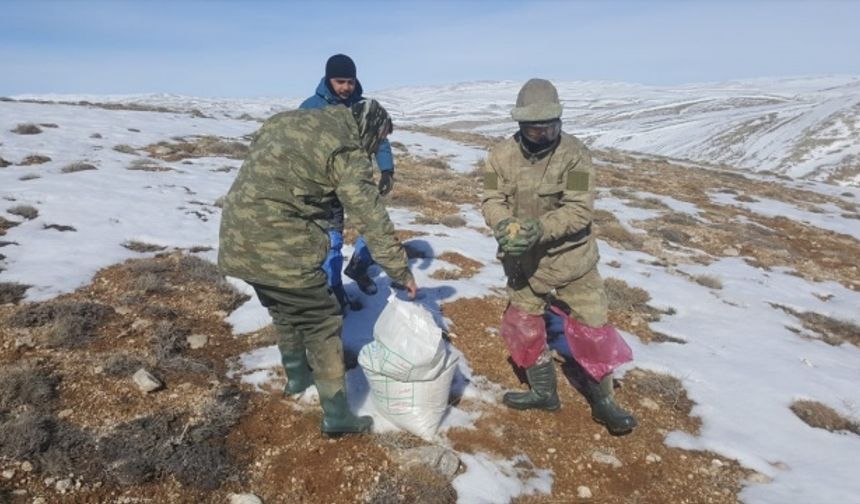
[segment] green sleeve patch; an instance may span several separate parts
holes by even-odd
[[[566,186],[566,190],[577,191],[589,191],[589,172],[574,171],[569,173]]]
[[[498,190],[498,176],[495,172],[491,172],[484,175],[484,189]]]

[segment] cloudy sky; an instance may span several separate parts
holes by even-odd
[[[158,92],[201,96],[298,98],[312,93],[329,55],[343,51],[357,61],[359,77],[366,90],[480,80],[523,80],[535,76],[561,80],[612,80],[665,85],[747,78],[829,74],[860,75],[860,40],[856,34],[860,2],[783,0],[661,1],[635,0],[548,1],[465,0],[459,1],[341,1],[65,0],[0,0],[0,96],[30,93],[89,93],[108,94]]]

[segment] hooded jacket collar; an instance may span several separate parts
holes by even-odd
[[[344,104],[342,105],[351,106],[362,99],[363,89],[358,79],[356,79],[356,86],[354,91],[346,100],[342,100],[332,92],[328,85],[327,79],[323,76],[316,90],[316,95],[319,96],[331,105]]]

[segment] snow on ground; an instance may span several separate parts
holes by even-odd
[[[860,241],[860,222],[842,217],[844,211],[838,207],[830,204],[816,207],[819,211],[802,210],[791,204],[771,199],[756,197],[755,201],[738,201],[735,195],[724,193],[713,193],[709,195],[713,202],[725,206],[737,206],[767,217],[782,217],[799,222],[803,222],[815,227],[828,230],[847,235]]]
[[[648,254],[616,250],[601,242],[603,273],[649,291],[655,306],[675,309],[651,327],[686,343],[644,344],[631,334],[625,335],[637,356],[632,365],[678,376],[696,406],[693,413],[703,419],[700,436],[671,432],[666,439],[673,447],[714,450],[772,478],[771,483],[747,485],[740,496],[746,502],[848,502],[860,495],[860,481],[854,475],[854,460],[860,451],[860,437],[812,428],[800,421],[788,408],[795,399],[811,399],[824,403],[849,418],[857,418],[860,407],[860,350],[848,343],[837,347],[794,333],[800,322],[774,304],[860,323],[860,295],[833,283],[810,283],[785,270],[762,271],[737,258],[725,258],[708,265],[661,269]],[[239,163],[217,157],[162,164],[176,171],[152,172],[126,170],[136,156],[115,152],[111,147],[122,142],[137,147],[178,136],[209,134],[237,138],[254,130],[258,123],[231,119],[196,118],[186,114],[116,111],[66,106],[0,102],[0,156],[15,164],[31,153],[51,156],[51,163],[0,168],[0,213],[7,219],[22,223],[6,232],[0,281],[33,284],[27,294],[30,301],[46,299],[88,283],[98,269],[131,257],[147,257],[120,246],[124,241],[137,240],[171,247],[216,246],[219,210],[212,203],[227,190],[236,172],[212,171]],[[410,240],[426,256],[410,261],[421,289],[418,301],[444,326],[439,307],[443,301],[493,294],[505,284],[500,265],[494,261],[495,243],[480,231],[482,219],[474,205],[462,205],[461,212],[469,225],[462,228],[415,224],[410,210],[390,209],[397,227],[428,233]],[[454,482],[461,496],[491,488],[499,494],[485,494],[489,502],[503,502],[515,496],[550,490],[552,475],[538,467],[527,474],[517,473],[517,460],[491,459],[482,454],[460,454],[469,469]],[[473,374],[461,357],[460,370],[464,401],[443,420],[442,437],[451,426],[472,426],[480,409],[460,409],[470,403],[492,407],[501,392],[497,386]],[[373,322],[384,307],[389,281],[376,269],[382,293],[364,297],[347,278],[347,291],[364,302],[364,309],[346,316],[345,342],[353,353],[372,339]],[[239,357],[243,367],[232,370],[254,385],[265,388],[280,360],[271,346]],[[834,225],[836,208],[825,207],[822,214],[784,207],[776,201],[760,200],[745,207],[763,215],[785,215],[825,227]],[[429,277],[440,268],[453,266],[435,258],[447,251],[460,253],[486,265],[469,280],[441,281]],[[661,212],[630,207],[604,190],[596,206],[617,214],[627,227]],[[269,315],[253,300],[229,316],[238,334],[267,325]],[[357,368],[348,374],[354,409],[373,414],[372,404],[361,391],[363,374]],[[18,123],[56,123],[39,135],[20,135],[10,132]],[[98,170],[64,174],[59,171],[68,163],[83,160],[95,164]],[[20,204],[35,206],[40,216],[27,221],[6,210]],[[691,282],[688,275],[717,276],[724,288],[716,290]],[[663,197],[659,198],[673,209],[696,215],[697,208]],[[438,143],[441,156],[460,153],[459,147],[446,141]],[[737,205],[728,195],[714,194],[714,203]],[[73,225],[75,232],[44,228],[49,224]],[[460,104],[451,102],[451,120],[456,119]],[[296,406],[314,403],[312,394]],[[379,415],[374,414],[380,428],[387,428]],[[856,237],[856,227],[841,231]],[[30,173],[41,178],[20,180]],[[621,268],[604,267],[609,261]],[[203,256],[214,258],[214,249]]]
[[[422,133],[399,129],[395,129],[394,133],[389,137],[392,142],[399,142],[405,145],[409,154],[424,158],[442,158],[446,160],[452,170],[462,173],[467,173],[473,171],[477,162],[485,158],[487,153],[484,149],[467,146],[460,143]]]

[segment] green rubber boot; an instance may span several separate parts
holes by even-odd
[[[526,369],[527,380],[531,388],[528,392],[506,392],[503,397],[503,403],[510,408],[521,410],[530,409],[539,409],[551,411],[557,411],[560,407],[560,402],[557,393],[557,381],[553,360],[548,362],[534,365]]]
[[[305,350],[290,352],[282,352],[282,363],[288,380],[284,390],[285,395],[299,394],[304,391],[314,383]]]
[[[585,395],[591,407],[593,420],[605,426],[611,435],[622,435],[631,432],[638,424],[636,418],[630,413],[620,407],[614,400],[612,375],[608,373],[599,383],[589,379],[585,386]]]
[[[324,413],[321,425],[321,432],[328,437],[339,437],[347,434],[366,433],[370,433],[373,423],[373,419],[369,416],[356,416],[350,411],[345,394],[342,389],[332,397],[328,398],[320,397],[321,405]]]

